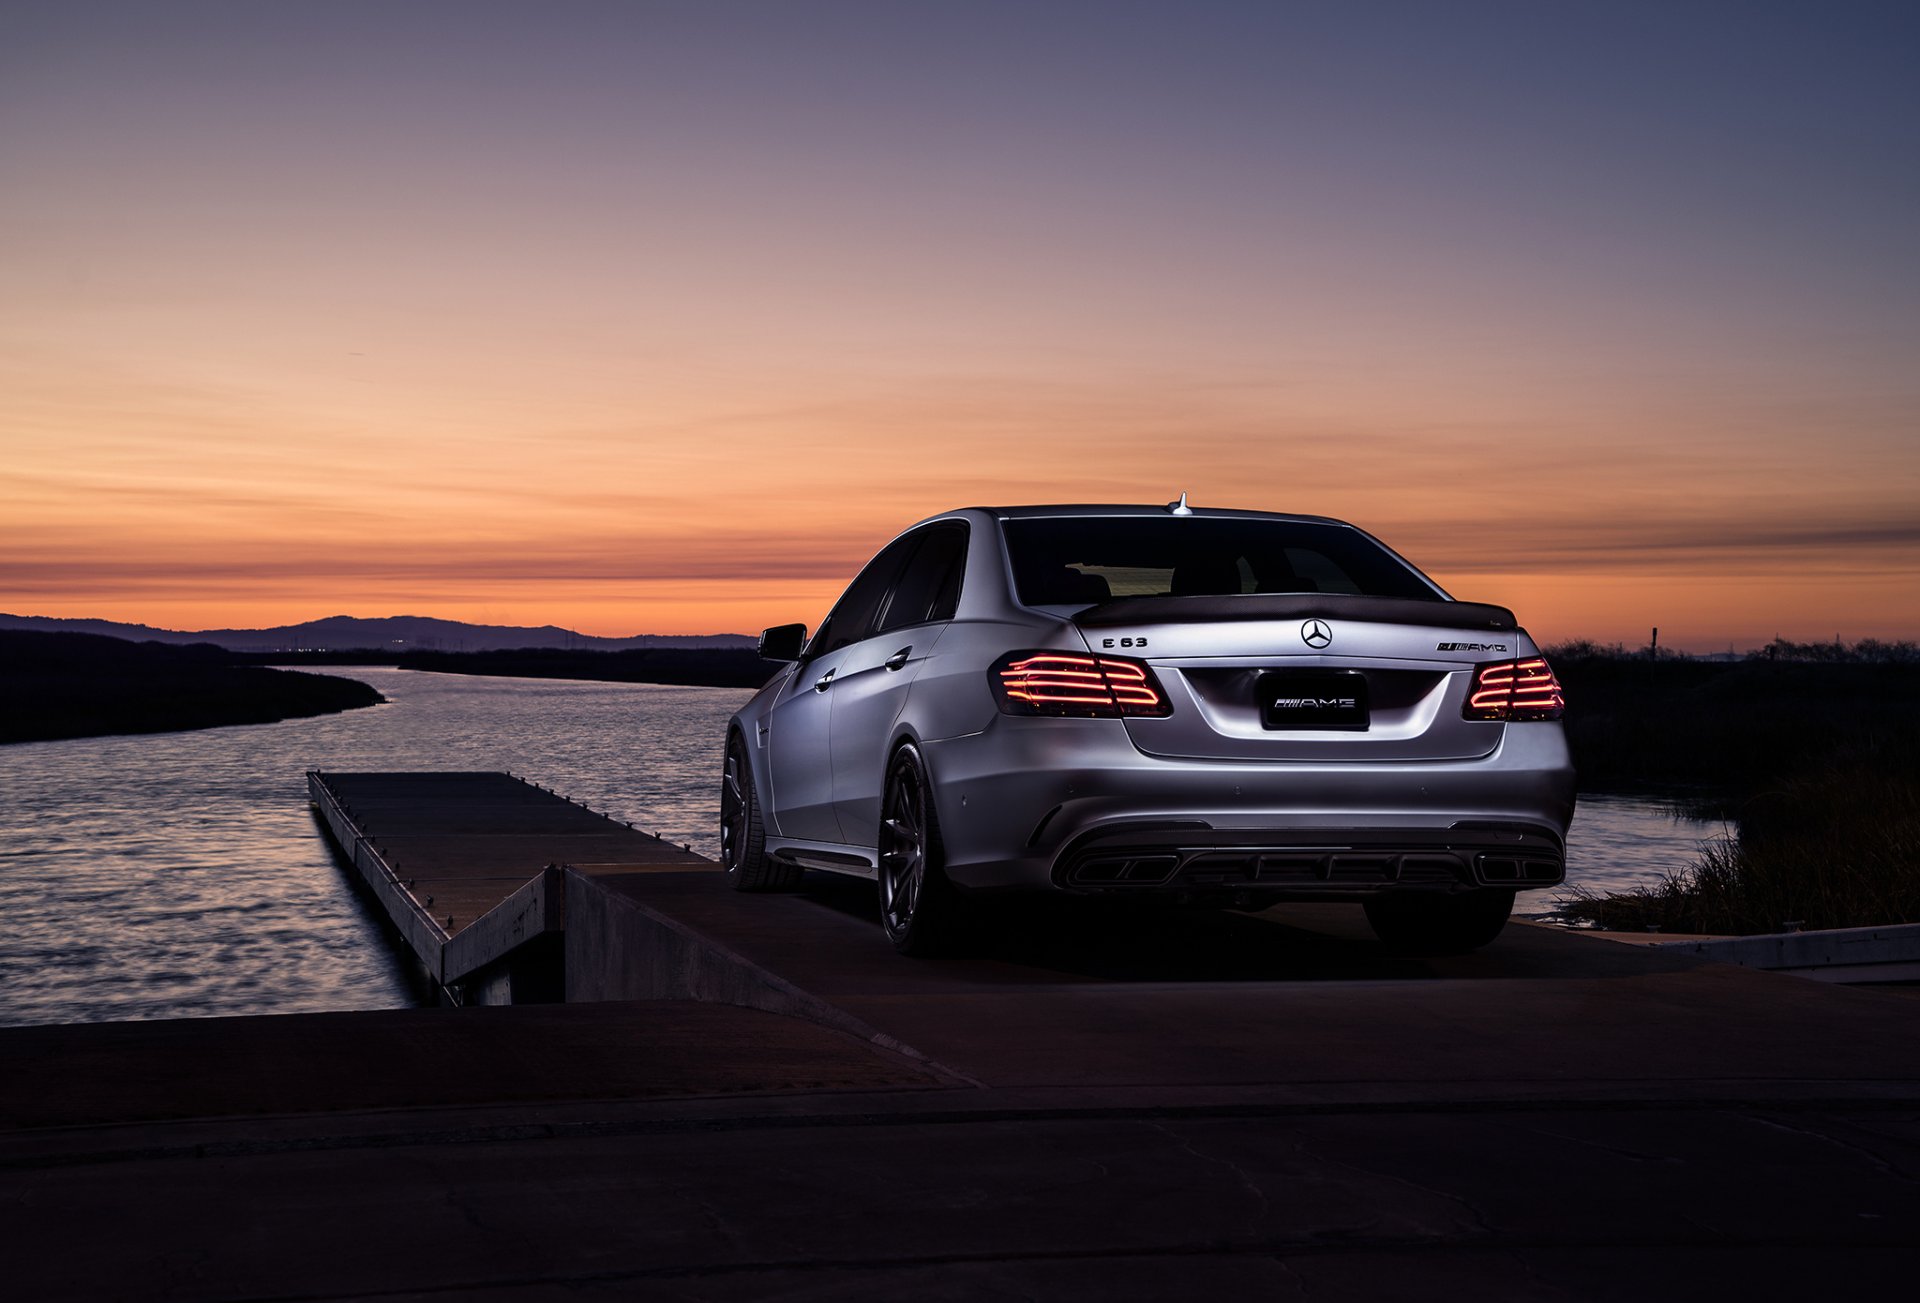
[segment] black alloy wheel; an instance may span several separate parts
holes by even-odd
[[[785,864],[764,854],[765,831],[757,800],[744,739],[737,733],[730,733],[726,749],[721,794],[721,857],[731,888],[741,891],[762,891],[789,888],[797,884],[802,872],[798,866]]]
[[[908,744],[898,751],[888,769],[878,841],[879,860],[878,879],[880,912],[886,934],[898,952],[922,957],[952,950],[960,938],[962,903],[943,873],[940,836],[925,767],[916,749]]]

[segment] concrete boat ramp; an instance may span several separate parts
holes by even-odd
[[[960,1298],[1785,1298],[1909,1290],[1920,1261],[1920,1008],[1911,988],[1852,989],[1742,968],[1680,949],[1625,946],[1519,925],[1484,953],[1436,962],[1386,953],[1348,907],[1305,907],[1248,915],[1028,907],[999,915],[992,945],[968,960],[910,963],[885,946],[864,884],[822,879],[789,896],[738,896],[707,861],[506,775],[327,775],[310,789],[323,823],[449,1002],[504,1006],[0,1030],[0,1178],[14,1298],[285,1298],[399,1297]]]

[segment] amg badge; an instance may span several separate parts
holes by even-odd
[[[1260,708],[1262,727],[1271,730],[1333,730],[1366,731],[1370,717],[1366,678],[1360,671],[1287,669],[1266,672],[1256,683],[1256,701]]]
[[[1504,644],[1457,642],[1443,642],[1438,644],[1436,650],[1443,651],[1465,651],[1476,652],[1483,651],[1505,653],[1509,648]]]

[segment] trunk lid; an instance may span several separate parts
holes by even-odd
[[[1232,761],[1394,762],[1468,759],[1490,754],[1500,743],[1504,724],[1463,719],[1462,710],[1476,664],[1531,654],[1532,646],[1506,609],[1470,603],[1330,594],[1243,595],[1139,598],[1102,603],[1072,617],[1093,652],[1141,658],[1153,667],[1174,707],[1168,718],[1127,718],[1128,736],[1143,753],[1167,757]]]

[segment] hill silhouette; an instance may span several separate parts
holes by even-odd
[[[646,648],[750,648],[756,640],[741,634],[594,636],[551,625],[533,627],[485,625],[411,615],[368,618],[338,615],[297,624],[257,629],[167,630],[144,625],[91,619],[66,619],[0,613],[0,629],[48,633],[76,633],[174,645],[209,644],[232,651],[376,651],[393,654],[415,651],[503,651],[535,648],[610,651]]]

